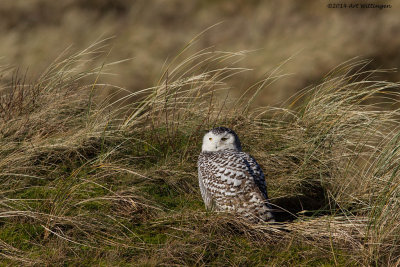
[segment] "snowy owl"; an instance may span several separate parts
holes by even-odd
[[[242,151],[240,140],[237,135],[233,130],[223,127],[217,127],[205,134],[203,138],[202,149],[198,159],[198,175],[201,194],[207,210],[226,211],[235,213],[254,222],[265,221],[274,221],[271,207],[268,201],[265,178],[261,168],[253,157]]]

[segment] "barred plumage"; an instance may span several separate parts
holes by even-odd
[[[200,189],[206,208],[212,210],[234,212],[252,221],[274,221],[268,199],[264,174],[255,159],[248,154],[241,151],[241,146],[240,141],[235,132],[227,128],[219,127],[211,130],[204,136],[203,141],[202,151],[199,156],[198,163],[198,173]]]

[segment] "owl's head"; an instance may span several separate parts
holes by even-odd
[[[227,149],[231,149],[241,151],[241,144],[239,139],[236,133],[232,130],[228,128],[222,127],[218,127],[213,129],[212,129],[204,135],[202,147],[202,151],[209,151],[207,152],[219,151]]]

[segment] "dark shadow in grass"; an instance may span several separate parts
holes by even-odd
[[[320,216],[325,215],[331,213],[331,210],[326,208],[330,206],[326,197],[325,190],[321,185],[313,185],[311,188],[309,187],[300,194],[295,196],[285,197],[270,200],[275,211],[274,212],[275,218],[277,222],[289,222],[294,220],[300,216]]]

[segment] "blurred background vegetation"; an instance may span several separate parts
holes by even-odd
[[[121,86],[132,92],[156,85],[162,74],[163,67],[179,53],[191,39],[212,25],[218,24],[203,35],[194,46],[195,52],[205,48],[226,51],[250,51],[241,64],[245,67],[255,70],[229,80],[236,95],[265,77],[284,62],[278,74],[290,74],[269,85],[256,100],[258,105],[274,105],[286,99],[304,87],[318,84],[327,72],[345,61],[355,57],[373,59],[368,68],[397,68],[400,64],[400,24],[399,7],[394,1],[386,0],[384,4],[391,4],[392,8],[383,10],[375,9],[327,9],[328,0],[308,1],[281,1],[237,0],[193,1],[171,0],[89,0],[85,1],[73,0],[54,1],[48,0],[2,0],[0,6],[0,66],[15,66],[24,71],[28,68],[28,77],[36,77],[65,49],[71,45],[74,51],[85,48],[98,38],[114,36],[112,51],[106,60],[111,61],[131,58],[133,59],[113,67],[112,72],[117,75],[103,76],[103,82]],[[392,81],[398,81],[400,77],[399,73],[385,73],[381,79]],[[106,59],[98,57],[97,65]],[[11,75],[2,79],[11,79]]]

